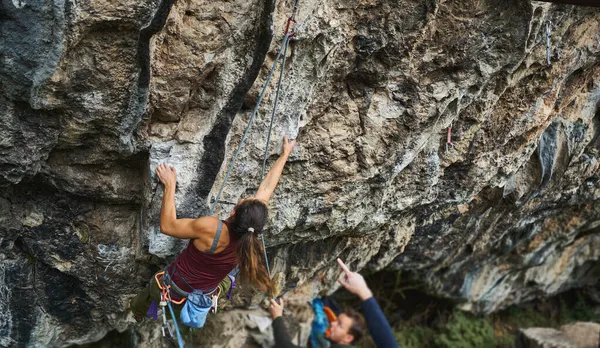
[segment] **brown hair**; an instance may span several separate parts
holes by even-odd
[[[353,341],[350,343],[355,344],[360,341],[363,337],[366,329],[366,324],[365,320],[363,316],[357,312],[349,308],[346,308],[343,313],[353,320],[352,324],[347,333],[354,337]]]
[[[237,256],[239,264],[241,282],[263,291],[271,295],[275,294],[275,287],[274,283],[270,278],[266,268],[266,262],[264,256],[264,250],[258,234],[262,232],[267,219],[268,211],[267,206],[261,201],[254,199],[247,199],[235,206],[235,214],[229,219],[230,223],[231,231],[239,240],[237,248]],[[249,231],[250,227],[255,230],[253,232]]]

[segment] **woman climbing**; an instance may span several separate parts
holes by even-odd
[[[158,177],[165,187],[160,217],[160,229],[162,233],[181,239],[190,239],[188,246],[165,270],[163,277],[164,283],[171,286],[171,296],[174,301],[180,300],[195,290],[200,290],[205,295],[210,296],[218,290],[221,280],[228,279],[227,275],[239,264],[239,277],[241,282],[272,295],[276,289],[266,269],[262,245],[258,235],[263,229],[267,219],[268,202],[278,183],[284,166],[295,144],[295,140],[289,140],[284,136],[282,152],[261,183],[254,197],[242,199],[237,203],[228,219],[223,221],[214,216],[207,216],[194,219],[180,219],[176,218],[175,200],[176,170],[164,164],[159,165],[156,172]],[[131,306],[135,319],[139,321],[146,315],[153,301],[159,303],[161,294],[159,287],[153,276],[148,287],[132,300]]]

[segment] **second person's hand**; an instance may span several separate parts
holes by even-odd
[[[279,304],[276,300],[272,299],[270,301],[269,311],[273,319],[275,319],[281,316],[282,316],[284,306],[283,299],[279,299]]]
[[[341,259],[338,258],[337,261],[344,273],[341,274],[338,282],[345,288],[352,293],[358,296],[363,301],[368,299],[373,296],[372,292],[368,287],[362,275],[358,274],[360,273],[350,271]]]

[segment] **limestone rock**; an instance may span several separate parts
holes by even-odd
[[[290,44],[271,143],[264,143],[276,89],[272,80],[221,198],[233,201],[256,192],[265,148],[269,164],[277,157],[283,134],[299,140],[271,203],[267,245],[272,269],[286,296],[300,304],[319,293],[329,293],[337,289],[335,259],[340,256],[355,270],[377,270],[388,266],[410,271],[429,285],[430,292],[462,302],[462,307],[480,313],[597,282],[600,253],[600,118],[600,13],[598,9],[518,0],[445,1],[299,0],[295,40]],[[158,336],[152,324],[134,325],[127,317],[127,301],[146,284],[151,275],[175,257],[186,243],[160,234],[157,226],[163,191],[153,174],[158,163],[169,162],[178,169],[177,209],[179,218],[207,215],[238,145],[280,45],[292,1],[54,0],[13,0],[0,3],[0,346],[60,347],[95,341],[109,332],[135,330],[148,347]],[[262,299],[239,296],[227,310],[231,316]],[[550,65],[546,60],[546,23],[551,25]],[[249,328],[231,340],[252,340]],[[447,128],[451,126],[453,146],[446,151]],[[215,213],[224,218],[231,208],[222,204]]]
[[[578,347],[587,348],[595,348],[600,346],[600,324],[591,322],[578,322],[571,324],[562,326],[561,329],[565,336]]]
[[[515,346],[519,348],[576,348],[578,347],[564,337],[561,331],[547,328],[532,328],[524,330],[520,330],[517,335]]]
[[[562,326],[560,330],[545,328],[538,328],[522,329],[518,331],[515,342],[516,348],[597,348],[600,344],[600,324],[588,322],[577,322],[572,324]]]

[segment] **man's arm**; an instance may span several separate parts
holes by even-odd
[[[361,305],[365,318],[369,332],[377,347],[393,348],[397,348],[398,346],[391,328],[380,307],[374,297],[372,296],[362,302]]]
[[[342,277],[337,281],[352,293],[356,294],[362,301],[361,306],[362,307],[369,332],[378,348],[398,348],[393,332],[388,322],[362,276],[356,272],[351,272],[339,257],[337,260],[344,273]]]
[[[267,204],[277,185],[280,179],[283,169],[292,150],[295,145],[295,140],[288,140],[287,137],[284,137],[283,142],[283,146],[281,155],[271,168],[261,183],[258,189],[254,198],[262,201]]]
[[[273,319],[272,324],[276,348],[300,348],[293,344],[285,326],[282,316],[283,308],[284,304],[282,299],[280,299],[280,303],[277,303],[273,298],[270,301],[269,313],[270,312]]]
[[[282,317],[277,317],[272,323],[275,341],[275,347],[280,348],[300,348],[293,344],[291,339],[286,329],[284,321]]]

